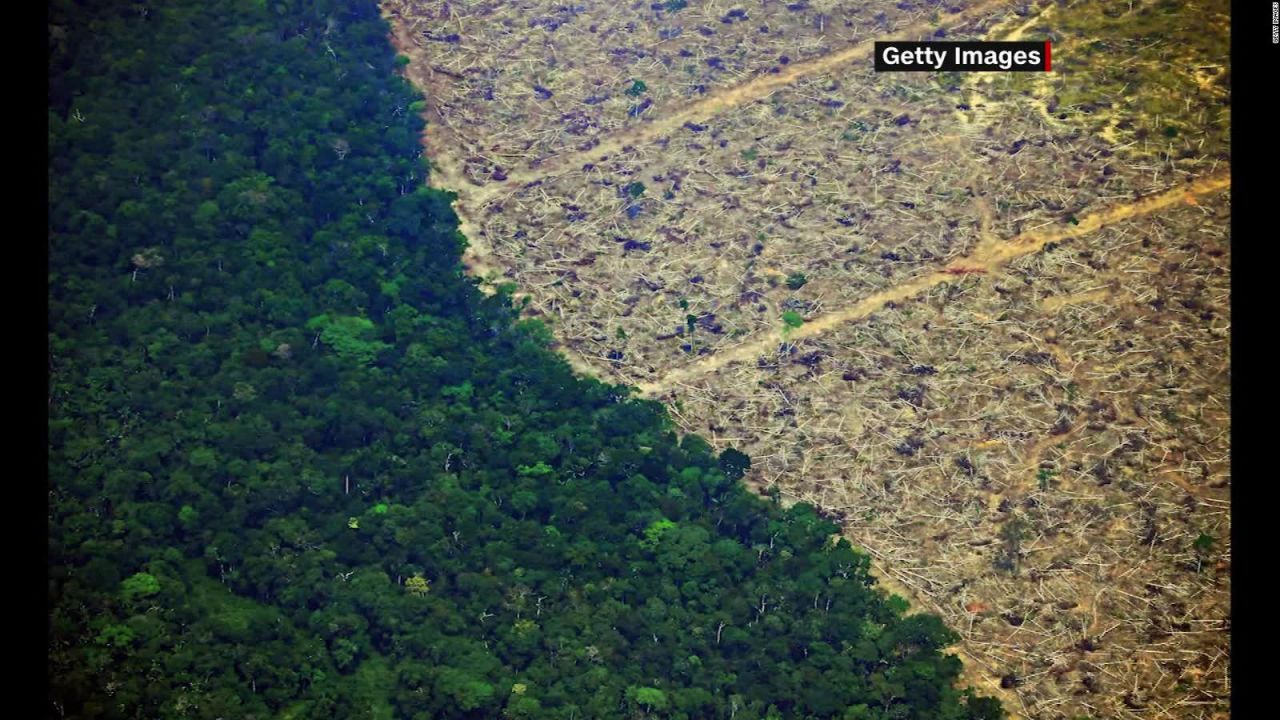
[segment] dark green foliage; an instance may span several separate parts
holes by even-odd
[[[939,719],[999,717],[998,708],[952,689],[959,663],[940,651],[955,638],[933,618],[907,618],[871,586],[867,557],[829,538],[837,528],[803,505],[787,510],[760,502],[736,483],[751,461],[734,450],[716,457],[700,437],[677,438],[661,405],[629,399],[630,390],[576,377],[548,347],[550,335],[541,323],[516,320],[506,292],[487,298],[460,271],[461,238],[448,194],[425,189],[416,96],[402,79],[375,4],[356,0],[175,2],[141,5],[55,1],[50,5],[49,426],[49,705],[46,716],[75,718],[615,718],[645,715],[678,718],[846,717]]]
[[[641,80],[633,80],[633,84],[625,91],[626,96],[637,97],[647,92],[647,85]]]
[[[726,476],[731,481],[736,481],[740,479],[751,466],[751,460],[747,455],[735,449],[730,448],[724,451],[719,458],[719,466]]]
[[[798,290],[808,283],[808,277],[802,272],[794,272],[788,276],[786,283],[787,287],[792,290]]]

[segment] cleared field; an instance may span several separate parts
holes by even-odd
[[[943,616],[961,633],[972,681],[1001,692],[1010,711],[1033,717],[1226,717],[1229,657],[1229,89],[1226,2],[1055,3],[654,3],[582,5],[385,2],[412,78],[425,89],[435,183],[456,191],[473,271],[494,283],[513,282],[577,367],[663,400],[684,429],[753,455],[750,483],[787,501],[803,499],[841,518],[847,533],[874,556],[888,586]],[[1054,40],[1052,74],[876,74],[870,70],[873,40],[926,38]]]
[[[971,2],[940,3],[915,0],[892,3],[812,1],[747,3],[697,2],[564,3],[540,0],[517,2],[424,2],[393,0],[383,3],[384,12],[395,19],[403,42],[420,49],[424,62],[414,71],[433,93],[430,120],[447,128],[457,146],[451,153],[463,161],[465,178],[476,185],[505,181],[512,172],[538,168],[552,155],[592,150],[604,138],[626,129],[663,120],[674,107],[724,100],[723,91],[753,78],[786,83],[806,61],[838,53],[872,34],[894,34],[915,25],[941,27],[944,16],[958,16]]]
[[[992,676],[1015,688],[1031,717],[1096,717],[1209,716],[1208,709],[1225,710],[1229,582],[1229,382],[1226,199],[1220,194],[1079,238],[1067,239],[1016,259],[1001,274],[943,282],[855,321],[684,381],[667,395],[685,429],[753,455],[756,483],[827,509],[841,518],[849,534],[881,560],[881,569],[910,588],[966,637],[965,648]]]
[[[485,206],[475,221],[483,240],[508,267],[520,269],[522,287],[545,287],[544,293],[533,293],[535,310],[553,317],[573,351],[614,363],[630,380],[644,380],[762,332],[778,332],[788,309],[804,315],[885,286],[919,268],[922,259],[945,256],[947,248],[976,238],[972,203],[963,190],[938,199],[938,214],[908,211],[913,196],[923,207],[930,176],[963,185],[965,168],[930,160],[926,148],[939,139],[907,124],[897,125],[893,109],[851,112],[842,117],[820,106],[815,118],[794,108],[783,121],[774,108],[789,108],[790,93],[778,93],[773,101],[753,104],[710,124],[681,129],[674,137],[644,146]],[[885,176],[865,199],[850,189],[883,169]],[[856,146],[840,138],[851,126],[868,128]],[[896,153],[900,159],[891,169],[879,166]]]

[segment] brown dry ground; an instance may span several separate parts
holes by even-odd
[[[1225,718],[1229,685],[1229,81],[1223,1],[861,3],[693,2],[678,12],[653,11],[649,4],[461,3],[384,1],[412,80],[425,91],[434,184],[457,192],[471,271],[492,283],[513,281],[577,368],[663,401],[683,429],[753,456],[749,485],[825,509],[872,555],[884,586],[943,618],[961,634],[967,681],[997,695],[1017,717]],[[874,40],[925,38],[940,30],[950,39],[1054,39],[1054,74],[875,74],[870,68]],[[784,326],[783,312],[805,319],[798,329]]]

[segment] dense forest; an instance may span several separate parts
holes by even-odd
[[[68,718],[897,718],[947,720],[1003,717],[995,701],[953,688],[961,663],[943,649],[956,638],[933,615],[903,615],[904,604],[874,587],[867,560],[807,505],[786,509],[751,495],[738,482],[751,461],[734,450],[715,456],[699,437],[678,438],[660,405],[631,398],[628,390],[576,376],[553,351],[544,326],[519,318],[507,294],[486,297],[461,271],[461,237],[447,194],[426,188],[420,98],[402,78],[374,1],[180,0],[158,3],[52,1],[49,6],[48,225],[49,717]]]

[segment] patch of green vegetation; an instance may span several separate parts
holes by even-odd
[[[841,138],[846,141],[854,141],[862,134],[866,132],[869,128],[866,123],[859,120],[855,120],[850,123],[843,132]]]
[[[963,85],[965,80],[964,74],[956,71],[947,71],[938,73],[934,76],[934,80],[942,90],[947,90],[954,87],[959,87]]]
[[[638,79],[633,81],[632,85],[625,91],[625,94],[632,97],[637,97],[646,92],[648,90],[646,83]]]
[[[160,592],[160,584],[158,579],[150,573],[140,572],[125,580],[121,588],[121,596],[127,602],[153,596]]]
[[[906,84],[898,83],[893,86],[889,91],[890,95],[896,99],[906,103],[912,103],[927,99],[927,93],[923,90]]]
[[[333,316],[325,314],[312,318],[306,325],[307,329],[319,331],[319,339],[334,350],[339,357],[361,364],[370,364],[380,351],[387,349],[391,346],[374,338],[378,327],[366,317],[346,316]]]
[[[798,290],[808,283],[808,279],[805,273],[797,271],[792,273],[787,277],[786,284],[789,289],[793,290]]]
[[[625,187],[626,192],[631,198],[635,199],[644,194],[646,188],[642,182],[634,181]]]
[[[781,317],[786,328],[791,329],[795,329],[801,327],[804,323],[804,319],[802,315],[795,311],[784,311],[781,316]]]

